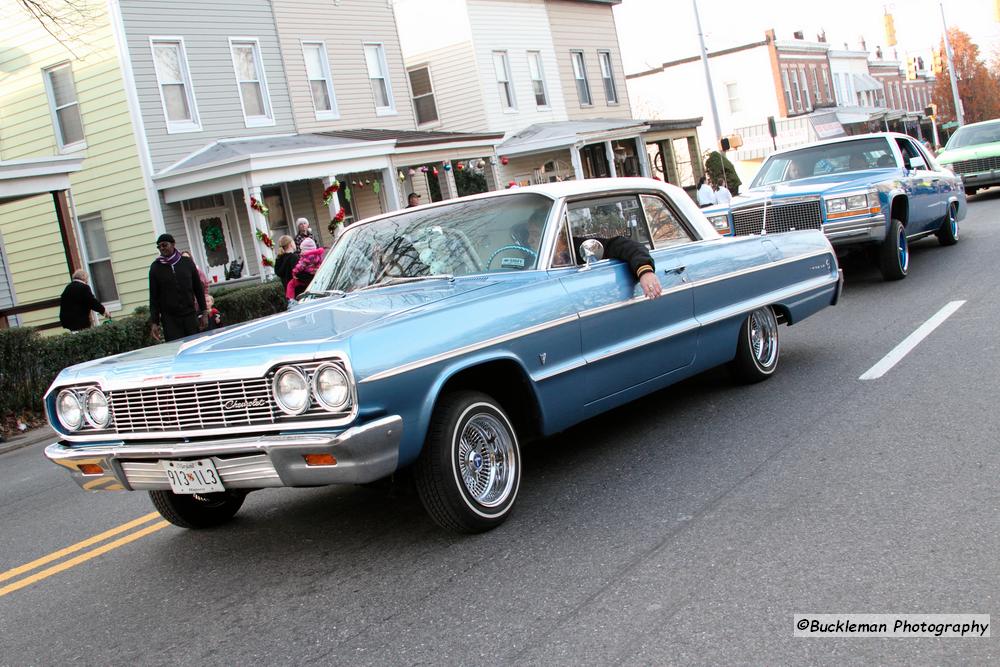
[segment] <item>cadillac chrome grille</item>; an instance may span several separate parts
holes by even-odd
[[[782,204],[771,204],[767,205],[766,228],[767,233],[773,233],[807,229],[820,229],[822,225],[822,219],[819,199]],[[764,206],[755,206],[731,210],[734,226],[734,235],[749,235],[762,233],[764,224]]]
[[[271,425],[313,419],[330,419],[347,416],[348,412],[330,412],[322,408],[313,400],[309,409],[302,415],[290,416],[281,411],[276,405],[271,392],[271,377],[192,383],[127,389],[108,392],[113,418],[112,426],[117,433],[195,432],[210,429]],[[320,362],[298,365],[309,377]]]
[[[975,173],[996,170],[1000,170],[1000,156],[995,157],[979,158],[970,160],[958,161],[946,166],[950,166],[956,173]]]

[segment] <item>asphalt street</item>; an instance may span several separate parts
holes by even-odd
[[[1000,189],[973,197],[958,246],[941,248],[933,237],[913,245],[909,278],[885,284],[875,269],[849,257],[842,302],[782,332],[782,356],[777,376],[757,386],[736,386],[718,369],[611,412],[527,449],[518,508],[506,525],[485,535],[458,538],[435,527],[406,489],[363,487],[263,491],[251,494],[235,522],[214,531],[185,531],[147,517],[148,533],[5,594],[3,587],[28,575],[0,577],[0,663],[12,665],[87,664],[525,664],[529,665],[875,663],[902,664],[993,663],[1000,661],[997,639],[794,638],[793,615],[804,613],[981,613],[1000,621],[1000,446],[999,394]],[[33,446],[0,455],[0,574],[153,512],[145,494],[84,493]],[[858,378],[944,305],[960,299],[964,304],[880,379]]]

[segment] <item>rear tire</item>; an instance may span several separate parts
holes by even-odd
[[[485,394],[473,391],[459,391],[442,397],[432,417],[427,439],[414,468],[417,493],[428,514],[441,527],[460,533],[479,533],[495,528],[506,520],[513,506],[519,487],[521,468],[519,445],[515,429],[498,402]]]
[[[899,280],[905,278],[908,272],[909,256],[909,251],[905,228],[902,222],[896,219],[892,219],[884,241],[879,247],[878,257],[878,267],[885,281]]]
[[[951,203],[948,208],[948,212],[944,221],[939,229],[936,233],[937,238],[942,246],[949,246],[957,244],[959,237],[959,225],[957,219],[957,204]]]
[[[978,188],[972,187],[965,187],[965,192],[967,196],[972,196],[976,194],[978,190]]]
[[[217,527],[231,520],[239,510],[244,502],[247,493],[237,492],[228,492],[199,495],[183,495],[163,490],[149,491],[150,499],[163,518],[177,526],[190,529],[201,529]]]
[[[739,382],[746,384],[756,383],[768,379],[776,372],[780,354],[780,343],[777,320],[772,307],[768,306],[754,311],[744,320],[740,328],[736,356],[729,364],[730,371]]]

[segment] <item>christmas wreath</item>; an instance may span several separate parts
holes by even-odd
[[[210,226],[203,229],[203,241],[206,248],[210,251],[214,251],[224,244],[224,238],[221,228],[214,226]]]

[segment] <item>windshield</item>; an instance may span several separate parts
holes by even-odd
[[[946,149],[953,149],[982,144],[1000,142],[1000,122],[995,122],[982,125],[968,126],[958,129],[947,142]]]
[[[376,284],[398,283],[402,279],[415,279],[442,276],[449,277],[491,272],[521,271],[536,268],[544,224],[554,203],[552,199],[536,194],[525,193],[456,202],[442,206],[406,212],[376,221],[349,227],[331,250],[309,287],[309,293],[322,294],[330,290],[350,291]]]
[[[752,183],[751,187],[765,186],[818,176],[847,172],[896,167],[896,160],[886,139],[879,137],[820,145],[782,153],[771,156],[763,165]]]

